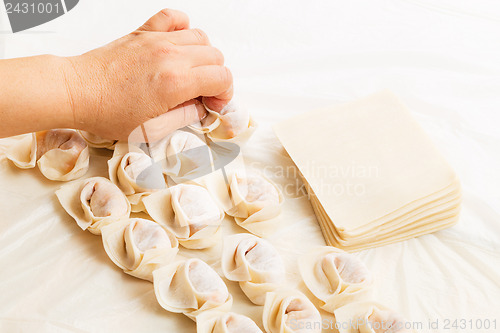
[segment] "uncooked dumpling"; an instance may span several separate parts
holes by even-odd
[[[196,320],[197,324],[197,333],[262,333],[262,332],[255,322],[246,316],[231,312],[207,311],[197,316]]]
[[[74,130],[60,129],[56,129],[24,135],[13,145],[7,151],[6,156],[17,166],[21,168],[32,168],[37,164],[42,174],[50,180],[63,181],[67,181],[79,178],[87,172],[89,165],[89,150],[87,144],[79,134]]]
[[[161,174],[155,175],[152,167],[153,161],[146,153],[136,146],[120,142],[115,147],[113,156],[108,162],[108,168],[110,180],[118,186],[127,197],[131,204],[133,212],[139,212],[144,210],[142,199],[158,189],[166,188],[165,180]]]
[[[154,193],[143,200],[144,204],[149,215],[158,223],[172,231],[182,245],[187,248],[199,249],[209,247],[215,244],[220,239],[217,237],[224,215],[223,210],[204,187],[192,184],[179,184],[168,189]]]
[[[412,323],[405,320],[402,316],[390,309],[378,303],[369,302],[358,302],[350,303],[335,310],[335,316],[339,333],[387,333],[391,332],[398,333],[405,333],[416,332],[412,327]]]
[[[199,259],[188,259],[188,260],[170,264],[153,272],[154,282],[155,294],[160,305],[165,309],[171,312],[178,313],[183,313],[194,320],[201,313],[208,310],[229,311],[232,305],[232,297],[220,276],[207,264]]]
[[[78,132],[87,143],[90,147],[99,148],[104,148],[108,149],[113,150],[115,145],[115,144],[119,141],[115,140],[104,139],[92,133],[85,131],[81,131],[79,130]]]
[[[230,101],[221,111],[217,112],[206,107],[208,113],[207,117],[198,123],[190,126],[191,129],[199,133],[207,134],[208,137],[213,141],[230,141],[241,144],[248,140],[255,130],[257,125],[251,117],[247,109],[240,106],[233,101]]]
[[[106,226],[101,229],[103,244],[106,252],[112,261],[119,267],[129,274],[136,277],[147,280],[152,281],[152,272],[157,269],[173,261],[178,251],[178,243],[174,235],[153,221],[137,218],[125,218]]]
[[[112,183],[107,179],[102,177],[94,177],[62,186],[56,193],[61,204],[68,214],[73,217],[82,230],[88,230],[93,233],[99,235],[103,226],[124,217],[129,217],[130,213],[130,205],[127,199],[117,186]]]
[[[354,255],[333,247],[327,246],[317,248],[309,253],[299,258],[299,267],[303,280],[308,288],[318,299],[322,301],[322,308],[326,311],[333,313],[335,309],[353,301],[366,300],[371,297],[373,280],[371,274],[363,263]]]
[[[308,298],[298,291],[286,290],[282,290],[277,292],[271,292],[267,293],[263,312],[263,320],[264,328],[267,333],[319,333],[322,329],[322,320],[319,312]]]
[[[230,180],[229,188],[232,207],[225,212],[234,217],[238,225],[259,236],[264,236],[269,234],[277,228],[277,220],[275,218],[280,214],[283,197],[278,187],[265,177],[256,174],[240,172],[234,172]]]
[[[216,138],[224,140],[232,139],[236,137],[249,130],[251,122],[250,115],[247,109],[242,107],[238,107],[235,102],[231,101],[219,112],[220,118],[220,123],[218,127],[213,130],[210,134],[213,138]]]
[[[162,164],[164,173],[177,183],[181,183],[188,180],[193,180],[212,171],[213,161],[211,152],[205,141],[204,137],[188,131],[181,130],[177,130],[158,142],[150,144],[149,150],[154,161]]]
[[[272,291],[280,287],[285,278],[285,271],[283,262],[279,254],[269,242],[265,240],[250,234],[234,234],[236,235],[227,236],[224,240],[222,256],[222,269],[225,277],[229,280],[239,282],[241,288],[248,298],[255,304],[260,305],[264,304],[266,292]]]

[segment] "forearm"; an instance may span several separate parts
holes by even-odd
[[[6,137],[26,133],[55,128],[70,128],[74,127],[72,104],[66,77],[71,71],[68,67],[68,60],[63,58],[49,55],[43,55],[34,57],[0,60],[0,137]]]

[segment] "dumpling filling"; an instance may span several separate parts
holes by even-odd
[[[285,311],[286,317],[285,325],[293,332],[302,333],[321,332],[321,318],[314,307],[312,310],[309,305],[299,298],[295,298],[291,300]]]
[[[326,255],[323,259],[322,264],[323,270],[328,278],[330,275],[329,271],[333,264],[336,269],[338,273],[343,281],[348,283],[355,284],[361,283],[369,279],[371,275],[369,271],[362,261],[361,262],[358,258],[351,254],[347,253],[333,254],[334,253]],[[335,288],[337,286],[331,286]]]
[[[219,208],[206,189],[195,185],[184,185],[182,188],[178,197],[179,204],[189,223],[190,231],[190,236],[209,225],[217,224],[220,220],[220,212]]]
[[[245,257],[250,267],[258,271],[269,272],[275,272],[275,274],[269,275],[268,280],[262,282],[278,282],[282,279],[283,265],[281,259],[275,249],[267,243],[263,242],[249,241],[254,244],[248,244],[248,249],[246,250]]]
[[[97,217],[118,217],[127,215],[128,209],[128,203],[118,187],[111,183],[105,182],[89,182],[82,190],[82,194],[90,207],[91,212]]]
[[[227,317],[226,322],[227,333],[263,333],[253,320],[243,315],[232,314]]]
[[[238,185],[238,189],[245,200],[251,203],[258,203],[263,205],[278,205],[280,200],[279,194],[276,188],[269,182],[265,179],[261,177],[254,176],[250,176],[243,178],[237,176],[236,179]]]
[[[81,152],[87,145],[84,139],[76,132],[71,130],[59,129],[54,129],[56,130],[51,130],[39,132],[36,133],[37,145],[37,160],[47,152],[53,149],[59,148],[63,150],[74,149],[78,152]]]
[[[144,220],[138,220],[133,226],[133,239],[136,246],[142,253],[154,248],[168,248],[172,247],[169,237],[165,230],[155,223]]]
[[[151,158],[145,154],[140,153],[136,152],[129,152],[126,160],[124,170],[129,177],[133,180],[136,181],[139,175],[146,169],[152,165]]]
[[[189,264],[188,271],[188,277],[193,289],[197,292],[199,300],[203,301],[210,301],[218,304],[222,304],[229,298],[229,293],[225,284],[218,274],[206,263],[200,260],[194,260]]]
[[[229,139],[233,138],[237,136],[243,132],[248,129],[250,121],[250,115],[248,111],[244,108],[238,108],[232,103],[230,103],[220,111],[221,119],[220,117],[221,123],[219,126],[214,132],[217,136],[222,138]]]

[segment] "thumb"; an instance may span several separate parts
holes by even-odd
[[[155,142],[165,137],[176,130],[192,124],[203,119],[206,115],[206,109],[200,101],[194,99],[183,103],[155,118],[148,120],[140,126],[133,130],[128,139],[129,142]]]

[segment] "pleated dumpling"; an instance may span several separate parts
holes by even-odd
[[[236,235],[226,236],[223,243],[222,262],[222,269],[225,277],[229,280],[239,282],[241,288],[245,294],[254,304],[263,305],[265,301],[265,296],[267,292],[278,289],[285,279],[285,270],[283,262],[279,254],[271,244],[265,240],[250,234],[234,234]]]
[[[232,312],[207,311],[197,316],[196,321],[197,333],[262,333],[262,332],[255,322],[251,319],[243,315]]]
[[[231,200],[231,207],[225,211],[230,215],[234,217],[237,224],[252,233],[259,236],[265,236],[270,234],[276,230],[279,222],[276,218],[281,212],[281,206],[284,199],[282,194],[278,187],[272,182],[263,176],[257,174],[238,171],[233,173],[229,181],[229,189]]]
[[[300,257],[298,262],[301,275],[307,287],[323,304],[321,307],[326,311],[332,313],[335,309],[353,301],[366,300],[370,299],[372,292],[373,279],[371,274],[363,262],[353,255],[331,246],[323,246],[315,249],[309,253]]]
[[[150,152],[153,159],[162,164],[164,173],[177,183],[195,179],[211,172],[213,167],[213,158],[211,152],[202,135],[198,135],[189,131],[181,130],[177,130],[161,140],[150,145]]]
[[[108,169],[110,180],[118,186],[127,197],[132,207],[132,212],[139,212],[145,210],[142,199],[153,192],[166,187],[165,180],[159,169],[157,173],[153,165],[153,161],[144,151],[137,147],[126,143],[119,142],[115,145],[113,156],[108,162]]]
[[[319,333],[322,329],[322,320],[319,312],[308,298],[303,294],[297,291],[289,290],[280,290],[280,291],[267,293],[263,312],[263,322],[264,328],[267,333]]]
[[[63,181],[73,180],[79,178],[85,174],[89,167],[89,150],[85,141],[75,130],[61,129],[54,129],[20,136],[18,141],[7,150],[6,155],[16,166],[26,169],[35,167],[36,163],[44,176],[50,180]]]
[[[153,272],[155,295],[160,305],[165,309],[171,312],[178,313],[183,313],[194,321],[198,315],[207,310],[229,311],[232,305],[232,297],[220,276],[207,264],[202,260],[193,258],[183,261],[173,263],[168,265]]]
[[[82,230],[88,230],[94,234],[100,235],[103,226],[124,217],[129,217],[130,213],[130,204],[125,196],[118,187],[107,179],[102,177],[96,177],[70,183],[63,186],[55,192],[59,201],[68,214],[73,217]]]
[[[174,261],[174,259],[178,251],[178,242],[174,235],[154,222],[149,220],[138,218],[125,218],[107,225],[101,229],[103,244],[106,252],[111,260],[128,274],[146,280],[153,281],[152,275],[153,271]]]
[[[87,143],[89,147],[98,148],[104,148],[108,149],[113,150],[115,145],[118,141],[116,140],[105,139],[98,136],[92,133],[85,131],[81,131],[79,130],[78,132]]]
[[[339,333],[383,333],[387,332],[402,333],[416,332],[412,325],[414,325],[396,312],[380,304],[369,301],[365,302],[353,302],[339,308],[334,312]]]
[[[200,249],[212,246],[220,240],[219,234],[220,226],[225,215],[223,209],[214,199],[208,190],[201,186],[193,184],[180,184],[164,190],[156,192],[143,199],[144,204],[147,212],[156,222],[170,230],[178,239],[181,245],[187,248],[194,249]]]
[[[237,143],[243,143],[248,140],[255,130],[257,125],[250,115],[247,109],[238,105],[237,103],[232,100],[218,112],[212,110],[205,105],[208,112],[208,116],[199,123],[190,126],[190,128],[197,132],[206,134],[213,141],[231,141]]]

